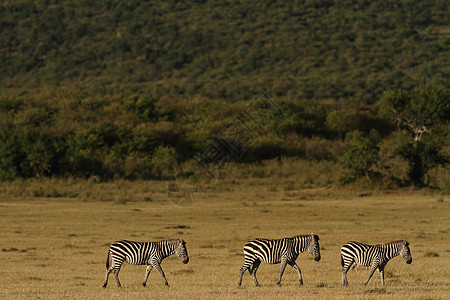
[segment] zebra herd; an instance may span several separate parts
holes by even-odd
[[[248,270],[252,276],[256,286],[260,286],[256,274],[261,262],[269,264],[281,264],[277,285],[281,285],[281,279],[287,264],[296,270],[299,276],[300,285],[303,285],[301,271],[295,261],[300,253],[308,250],[316,262],[321,260],[318,234],[310,235],[300,235],[289,238],[277,239],[254,239],[246,243],[243,249],[244,255],[244,264],[240,270],[238,285],[241,286],[243,274]],[[145,286],[150,272],[154,268],[159,272],[165,281],[165,285],[170,286],[160,265],[163,259],[174,254],[180,257],[184,264],[190,262],[185,241],[180,239],[165,240],[156,242],[139,242],[123,240],[114,242],[110,245],[107,255],[105,280],[103,287],[107,286],[109,275],[113,270],[118,287],[121,287],[118,275],[124,261],[134,265],[147,265],[146,273],[142,284]],[[368,283],[376,269],[379,269],[382,284],[384,287],[384,268],[389,260],[399,255],[410,265],[412,258],[408,241],[400,240],[381,245],[369,245],[353,241],[345,244],[341,247],[342,283],[346,287],[348,283],[346,275],[351,265],[370,267],[369,275],[364,285]],[[109,256],[111,256],[112,265],[109,265]]]

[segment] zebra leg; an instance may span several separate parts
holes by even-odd
[[[257,279],[256,274],[257,271],[261,262],[260,260],[255,260],[253,264],[252,271],[251,273],[254,280],[256,286],[260,286],[260,285]]]
[[[238,284],[238,286],[241,286],[242,282],[243,275],[248,268],[242,267],[240,270],[240,274]]]
[[[303,285],[303,281],[300,268],[298,266],[295,261],[291,261],[293,262],[288,262],[289,265],[295,269],[298,273],[299,277],[300,285]]]
[[[151,271],[153,267],[152,265],[148,265],[146,271],[146,273],[143,283],[144,288],[146,285],[147,280]]]
[[[113,268],[111,265],[106,271],[105,282],[104,280],[103,288],[106,288],[108,281],[108,279],[109,275],[113,269]]]
[[[249,272],[251,272],[249,268],[251,266],[246,266],[246,264],[244,264],[244,265],[240,270],[240,274],[238,284],[238,286],[241,286],[243,275],[245,272],[245,271],[249,270]]]
[[[373,265],[370,270],[370,272],[368,278],[365,282],[364,285],[368,285],[367,284],[373,275],[375,271],[378,267],[379,266]]]
[[[281,264],[279,278],[277,284],[277,285],[281,286],[281,279],[285,269],[287,263],[285,259],[282,259]]]
[[[244,274],[246,270],[250,270],[249,271],[251,274],[250,267],[252,263],[248,263],[248,262],[249,261],[245,260],[244,264],[240,270],[240,275],[238,283],[238,286],[241,286],[243,275]]]
[[[107,269],[106,276],[104,286],[105,288],[106,286],[110,272],[114,271],[114,273],[117,284],[118,287],[122,287],[121,286],[118,275],[122,265],[124,261],[120,258],[116,259],[112,258],[112,263],[108,270]]]
[[[163,270],[162,269],[159,262],[155,261],[154,263],[153,261],[153,267],[154,267],[159,271],[163,278],[165,282],[165,285],[169,287],[170,287],[167,280]]]
[[[250,268],[255,261],[252,259],[255,259],[247,256],[245,259],[244,264],[240,270],[240,275],[239,279],[238,286],[241,286],[243,275],[245,272],[245,271],[249,270],[249,273],[252,274],[252,269]]]
[[[348,286],[348,282],[347,277],[346,275],[353,263],[353,259],[352,261],[343,263],[342,272],[342,283],[344,286]]]
[[[120,266],[119,268],[115,268],[114,271],[114,273],[117,284],[118,287],[122,287],[121,286],[118,275],[120,270]]]
[[[384,277],[384,267],[381,267],[380,265],[379,269],[381,280],[382,286],[385,286]]]

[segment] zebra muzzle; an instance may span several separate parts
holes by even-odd
[[[183,263],[186,264],[189,262],[189,258],[187,258],[183,260]]]
[[[406,262],[407,264],[411,264],[412,262],[412,258],[408,259]]]

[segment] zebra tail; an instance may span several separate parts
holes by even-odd
[[[106,269],[110,268],[109,267],[109,258],[110,252],[108,248],[106,263]]]
[[[344,267],[344,262],[342,254],[341,257],[341,266]]]

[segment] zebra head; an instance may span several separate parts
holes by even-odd
[[[176,253],[180,258],[183,262],[185,264],[187,264],[189,262],[188,251],[187,253],[186,243],[183,239],[179,238],[178,241],[178,245],[176,249],[175,250]]]
[[[403,241],[402,242],[400,248],[400,253],[401,257],[405,260],[407,264],[411,264],[412,262],[412,258],[411,253],[409,247],[409,243],[405,240]]]
[[[321,257],[320,252],[319,239],[318,235],[312,233],[311,235],[311,239],[307,249],[311,253],[314,258],[315,261],[320,261]]]

